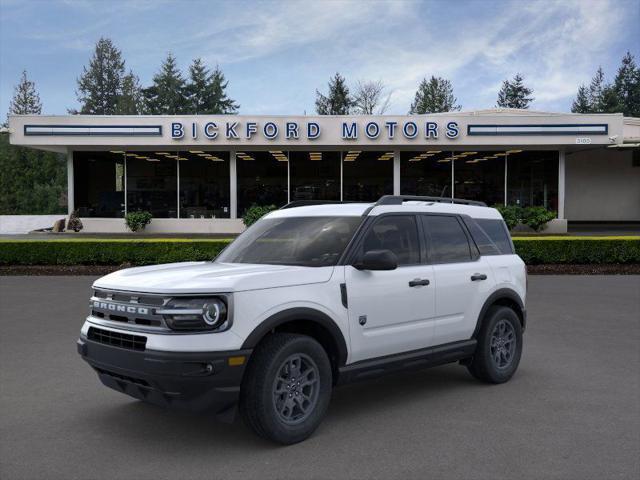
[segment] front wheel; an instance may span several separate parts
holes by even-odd
[[[467,367],[472,376],[480,380],[490,383],[503,383],[509,380],[514,374],[518,367],[521,356],[523,344],[522,337],[522,329],[519,317],[511,308],[502,306],[494,306],[489,309],[477,338],[477,348],[473,358]]]
[[[242,384],[240,400],[240,412],[248,426],[261,436],[282,444],[291,444],[299,442],[310,436],[320,424],[328,407],[332,388],[332,371],[330,361],[323,347],[313,338],[303,335],[284,333],[274,333],[260,343],[253,354]]]

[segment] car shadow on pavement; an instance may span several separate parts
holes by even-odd
[[[114,438],[125,439],[136,444],[138,448],[154,450],[167,448],[167,439],[171,439],[172,448],[177,450],[186,449],[196,455],[199,448],[203,453],[233,449],[256,451],[280,447],[253,434],[243,423],[238,414],[232,424],[222,423],[211,414],[193,414],[167,409],[135,400],[126,400],[109,408],[97,405],[91,408],[85,421],[94,429]],[[339,387],[334,390],[328,414],[315,436],[321,436],[331,430],[340,428],[341,423],[369,416],[374,419],[381,415],[391,415],[409,405],[420,404],[420,408],[429,409],[429,403],[438,399],[444,394],[455,395],[458,390],[488,387],[476,381],[460,366],[448,366],[421,371],[401,373]]]

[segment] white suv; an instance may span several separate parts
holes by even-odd
[[[477,202],[429,197],[384,196],[374,204],[353,203],[298,206],[295,202],[265,216],[231,243],[214,261],[181,263],[125,269],[96,280],[89,315],[82,329],[77,349],[105,385],[150,403],[216,412],[222,419],[232,420],[237,406],[249,426],[262,436],[287,445],[307,438],[318,426],[327,410],[333,386],[401,369],[418,368],[460,361],[476,379],[498,384],[509,380],[519,365],[525,322],[526,268],[516,253],[500,213]]]

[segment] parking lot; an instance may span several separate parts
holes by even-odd
[[[257,438],[239,421],[232,425],[218,423],[210,417],[175,413],[134,400],[102,386],[97,377],[76,353],[75,342],[87,308],[92,277],[0,277],[0,479],[125,479],[240,478],[343,479],[507,478],[640,479],[640,276],[530,276],[529,281],[529,321],[521,367],[512,381],[500,386],[483,385],[472,379],[463,367],[452,365],[341,387],[335,391],[326,421],[308,441],[289,447],[279,447]]]

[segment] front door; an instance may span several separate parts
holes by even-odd
[[[393,215],[378,217],[367,231],[357,250],[356,260],[369,250],[388,249],[398,257],[398,269],[386,271],[373,271],[359,270],[349,265],[345,267],[345,279],[348,295],[348,307],[351,349],[351,362],[419,349],[432,345],[434,332],[433,319],[435,312],[435,291],[433,285],[433,267],[423,263],[416,215]]]

